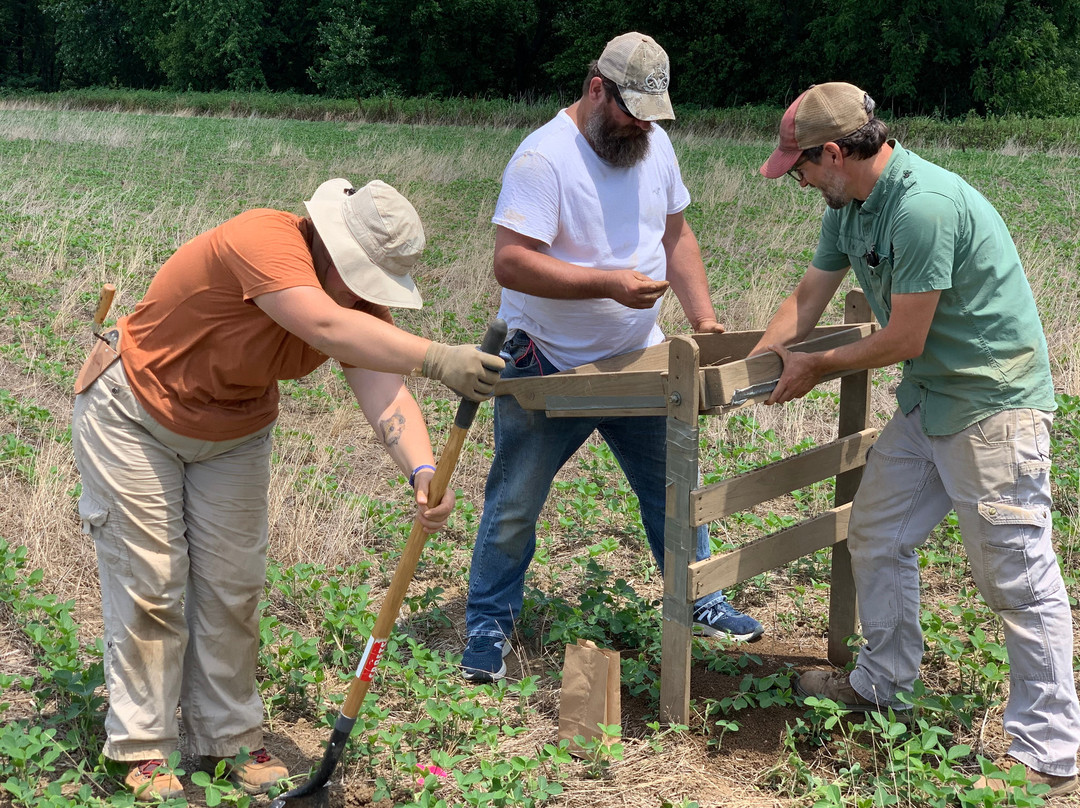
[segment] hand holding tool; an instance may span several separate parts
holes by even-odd
[[[439,381],[466,398],[480,401],[490,397],[494,385],[506,362],[497,355],[502,342],[490,351],[481,346],[479,350],[473,345],[448,345],[432,341],[427,351],[421,371],[423,376]]]
[[[409,537],[376,620],[372,635],[368,640],[343,705],[334,725],[320,768],[307,782],[283,794],[270,803],[270,808],[297,808],[301,805],[325,806],[329,801],[326,785],[341,756],[373,677],[375,669],[384,650],[427,539],[423,526],[416,517]],[[455,467],[466,436],[478,409],[478,402],[466,398],[460,402],[450,434],[429,486],[429,502],[435,504],[441,502]],[[480,348],[483,353],[497,355],[505,339],[507,327],[504,321],[496,319],[489,325]]]

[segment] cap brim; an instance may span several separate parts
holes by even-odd
[[[623,101],[633,117],[642,121],[673,120],[675,117],[668,93],[646,93],[624,88],[619,86],[619,93]]]
[[[772,179],[780,178],[795,166],[802,154],[802,150],[788,150],[777,148],[761,166],[758,172],[765,177]]]
[[[313,199],[305,202],[305,206],[342,279],[352,292],[367,301],[392,307],[418,309],[422,307],[423,300],[410,275],[396,275],[385,271],[372,261],[362,247],[351,235],[342,215],[340,200],[324,201]]]

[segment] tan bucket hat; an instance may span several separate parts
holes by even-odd
[[[371,302],[401,308],[422,308],[422,298],[409,273],[416,265],[426,243],[422,223],[412,204],[393,187],[376,179],[356,190],[349,180],[337,177],[321,184],[305,206],[343,281],[355,294]]]

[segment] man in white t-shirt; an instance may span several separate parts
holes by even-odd
[[[682,213],[691,201],[667,134],[652,121],[674,118],[668,95],[669,63],[665,51],[649,36],[631,32],[613,39],[588,71],[581,98],[523,141],[507,166],[493,221],[497,226],[494,273],[503,288],[500,312],[510,329],[504,378],[544,375],[657,344],[664,338],[656,323],[663,294],[671,287],[696,332],[721,332],[711,300],[697,241]],[[511,396],[496,398],[494,459],[486,486],[485,505],[472,560],[466,618],[467,644],[461,665],[465,679],[486,683],[504,678],[513,625],[522,605],[525,573],[535,550],[535,525],[557,471],[596,429],[607,442],[640,501],[643,525],[654,557],[662,570],[665,498],[666,428],[664,416],[548,418],[542,411],[524,411]],[[707,635],[754,641],[764,632],[758,621],[735,610],[719,591],[695,603],[695,627]],[[698,559],[709,556],[709,535],[703,526],[698,535]]]

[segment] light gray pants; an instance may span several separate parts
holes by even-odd
[[[1080,714],[1072,669],[1073,635],[1069,602],[1051,540],[1050,451],[1051,414],[1029,409],[1009,410],[987,418],[954,435],[930,438],[922,431],[919,407],[906,416],[897,411],[873,447],[852,509],[849,540],[865,647],[860,651],[850,683],[862,696],[896,704],[895,693],[910,690],[918,674],[924,646],[920,625],[919,569],[915,551],[950,510],[955,509],[975,583],[989,607],[1002,619],[1010,666],[1010,694],[1004,715],[1004,728],[1014,737],[1008,753],[1038,771],[1059,776],[1076,773],[1076,756],[1080,740]]]
[[[165,757],[178,748],[177,703],[181,704],[190,745],[195,754],[233,756],[243,747],[261,748],[263,710],[255,678],[259,638],[259,607],[265,580],[269,470],[272,426],[240,439],[216,442],[185,438],[162,427],[141,406],[130,389],[121,362],[116,362],[87,390],[76,398],[72,429],[73,447],[82,482],[79,510],[84,532],[92,534],[97,551],[104,622],[104,666],[109,698],[104,754],[111,759],[130,761]]]

